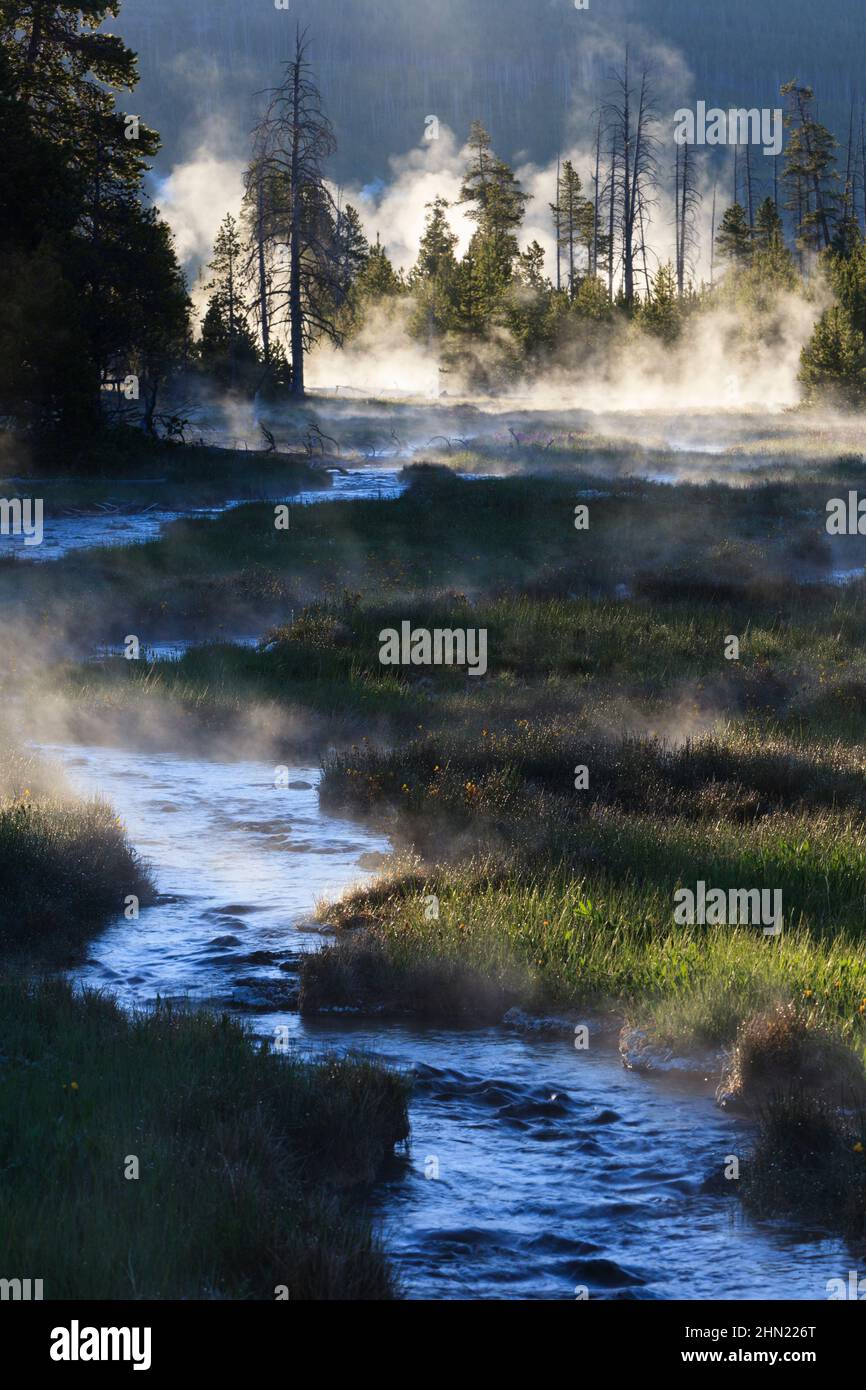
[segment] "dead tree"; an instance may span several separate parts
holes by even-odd
[[[675,180],[676,262],[676,274],[679,299],[683,299],[687,272],[694,275],[694,256],[697,249],[697,238],[694,214],[702,199],[695,181],[695,159],[691,157],[689,144],[685,143],[682,147],[678,146],[676,153]]]
[[[332,128],[322,108],[320,93],[311,72],[306,34],[297,30],[294,58],[286,64],[283,82],[270,92],[267,110],[255,133],[265,195],[270,200],[264,214],[272,256],[271,325],[278,321],[287,324],[290,343],[293,396],[304,397],[306,352],[322,335],[337,343],[342,339],[334,314],[339,295],[339,267],[336,243],[334,200],[325,181],[324,163],[337,147]]]
[[[750,147],[749,141],[745,146],[745,176],[747,200],[748,222],[750,228],[754,229],[754,213],[753,194],[752,171]]]
[[[269,263],[274,237],[275,203],[275,190],[267,188],[269,170],[264,155],[262,134],[257,131],[252,161],[245,174],[245,191],[243,217],[247,238],[244,270],[246,279],[251,288],[250,308],[258,321],[261,336],[264,362],[267,371],[271,366],[271,298],[272,290]]]
[[[628,49],[626,50],[624,66],[613,78],[615,97],[608,107],[619,153],[617,178],[619,183],[621,212],[620,226],[623,299],[629,308],[633,306],[635,298],[635,266],[639,256],[645,256],[645,241],[642,229],[649,223],[648,210],[654,202],[651,192],[657,174],[656,143],[651,132],[655,113],[649,68],[643,67],[636,99],[632,84]]]

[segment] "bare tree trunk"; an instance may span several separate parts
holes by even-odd
[[[643,202],[639,197],[638,206],[638,211],[640,230],[640,245],[646,296],[648,302],[651,297],[651,286],[647,263]]]
[[[332,127],[322,108],[320,95],[308,63],[306,35],[298,26],[294,59],[284,64],[285,75],[280,85],[270,90],[267,110],[256,129],[257,157],[263,164],[264,241],[271,256],[258,264],[258,275],[265,280],[262,296],[271,361],[275,326],[285,325],[291,358],[291,394],[298,399],[305,395],[305,353],[322,335],[335,344],[343,340],[337,312],[345,288],[339,226],[340,213],[327,183],[322,164],[337,148]]]
[[[568,243],[569,265],[569,296],[573,302],[575,295],[575,222],[576,212],[574,206],[574,197],[573,188],[570,185],[568,207]]]
[[[300,91],[302,50],[298,40],[292,90],[291,211],[289,304],[292,370],[291,394],[297,398],[303,398],[305,391],[304,368],[304,332],[301,275],[301,238],[302,200],[299,194],[300,185],[299,168],[301,130]]]
[[[609,203],[609,209],[608,296],[609,302],[613,303],[614,247],[615,207],[616,187],[616,141],[615,134],[612,140]]]
[[[622,148],[623,160],[623,170],[622,175],[623,189],[623,285],[626,304],[631,308],[634,298],[633,231],[634,222],[632,200],[631,175],[631,155],[630,106],[628,54],[626,50],[623,90]]]
[[[593,277],[597,276],[598,268],[598,246],[599,212],[600,151],[601,135],[601,113],[599,112],[597,127],[596,152],[595,162],[594,189],[593,240],[591,262],[591,273]]]
[[[681,204],[680,181],[680,145],[675,147],[675,230],[676,252],[676,274],[678,290],[678,297],[682,300],[684,281],[684,249],[683,245],[685,225],[685,205],[684,198]],[[682,148],[687,150],[687,145]]]
[[[555,216],[556,248],[556,286],[557,292],[561,292],[561,209],[560,156],[557,160]]]
[[[257,172],[257,250],[261,329],[265,367],[270,367],[270,326],[266,262],[264,192],[263,170],[260,165]]]
[[[622,102],[616,113],[619,130],[622,158],[621,180],[622,196],[622,240],[623,296],[629,308],[633,307],[635,296],[635,258],[638,250],[645,252],[642,235],[640,243],[636,243],[636,237],[644,223],[648,203],[647,188],[651,191],[657,170],[653,151],[654,145],[651,129],[653,106],[649,70],[644,67],[641,77],[634,132],[631,127],[632,116],[628,49],[623,72],[616,80]]]

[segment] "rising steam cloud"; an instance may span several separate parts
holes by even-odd
[[[693,315],[678,345],[660,352],[658,343],[635,331],[621,334],[613,345],[553,362],[541,381],[517,383],[514,393],[543,409],[576,406],[600,410],[738,410],[754,404],[779,410],[797,404],[799,354],[824,304],[791,294],[779,299],[772,325],[773,351],[745,340],[734,308]],[[474,226],[458,199],[468,150],[444,123],[436,123],[416,147],[391,157],[388,181],[333,189],[336,198],[356,206],[369,241],[380,240],[396,268],[407,272],[413,266],[431,202],[444,197],[460,255],[467,247]],[[449,396],[469,394],[465,383],[455,376],[443,377],[437,353],[408,335],[411,306],[406,301],[395,308],[372,311],[360,335],[340,350],[322,342],[311,355],[307,379],[313,387],[436,398],[446,385]],[[172,170],[159,189],[158,200],[194,287],[194,301],[200,316],[204,306],[202,268],[207,265],[218,226],[228,211],[237,216],[242,201],[244,158],[231,147],[235,136],[220,123],[212,124],[191,156]],[[657,117],[652,132],[657,150],[659,177],[649,215],[647,255],[637,265],[638,290],[643,294],[659,266],[674,258],[675,238],[673,112],[695,98],[695,83],[681,53],[635,25],[629,31],[635,79],[645,65],[650,71]],[[622,65],[624,39],[588,17],[581,34],[582,80],[568,97],[562,159],[571,159],[591,196],[597,115],[613,76]],[[693,169],[699,194],[689,272],[695,285],[719,278],[720,268],[712,265],[713,201],[716,227],[731,190],[718,186],[719,164],[712,165],[707,151],[693,149]],[[517,154],[514,169],[529,199],[521,237],[522,249],[536,241],[544,250],[547,276],[556,278],[556,252],[550,209],[556,190],[556,160],[541,166]],[[755,157],[757,196],[764,196],[767,175],[760,152]]]

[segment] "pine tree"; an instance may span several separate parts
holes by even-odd
[[[155,434],[155,414],[160,389],[184,363],[191,351],[190,314],[191,307],[184,276],[178,264],[170,229],[150,208],[143,212],[134,236],[134,274],[125,285],[117,286],[117,290],[124,298],[130,325],[129,343],[124,361],[140,379],[143,423],[148,433]]]
[[[527,199],[511,169],[493,153],[489,134],[479,122],[473,122],[469,139],[470,159],[461,185],[460,202],[468,205],[467,215],[478,225],[470,243],[465,265],[468,276],[463,308],[468,326],[478,333],[486,330],[502,307],[504,294],[511,281],[519,248],[516,232],[522,223]]]
[[[400,294],[404,287],[402,278],[395,270],[377,233],[376,243],[371,248],[365,263],[355,282],[356,291],[360,300],[376,301]]]
[[[558,253],[564,253],[567,272],[569,297],[573,299],[578,288],[577,260],[581,250],[586,252],[586,264],[583,269],[590,270],[596,230],[596,214],[594,204],[583,195],[581,180],[571,161],[567,159],[563,164],[557,180],[557,200],[551,206],[558,238]]]
[[[548,310],[553,289],[545,274],[545,251],[537,241],[533,241],[526,249],[518,254],[513,277],[509,290],[505,321],[513,340],[520,349],[520,367],[548,344]]]
[[[755,218],[753,240],[756,248],[765,250],[775,246],[781,246],[784,242],[783,223],[775,202],[769,195],[759,206]]]
[[[459,306],[458,265],[455,254],[458,238],[451,228],[446,215],[449,205],[444,198],[438,197],[427,207],[428,215],[416,263],[409,275],[407,284],[414,297],[415,305],[409,328],[414,337],[427,337],[428,342],[457,327]]]
[[[4,176],[9,203],[28,203],[27,185],[41,166],[47,171],[47,150],[60,166],[49,184],[58,207],[52,212],[44,209],[32,229],[34,253],[43,232],[53,231],[53,269],[71,290],[58,298],[75,306],[76,338],[75,363],[66,392],[50,388],[51,408],[38,407],[46,424],[62,421],[72,430],[96,428],[100,419],[100,385],[130,370],[129,357],[141,344],[142,326],[136,310],[137,297],[148,296],[153,315],[166,314],[165,323],[153,325],[157,336],[175,337],[180,273],[168,233],[158,230],[143,204],[142,183],[150,159],[158,149],[158,136],[135,117],[127,117],[116,107],[115,89],[131,88],[137,80],[136,57],[120,38],[100,31],[104,19],[118,15],[117,0],[23,0],[0,0],[1,99],[14,136],[26,130],[36,162],[30,171],[11,166],[6,152]],[[6,234],[15,235],[13,225],[0,227],[0,257],[4,256]],[[160,287],[152,281],[157,269],[164,277]],[[10,171],[18,186],[9,185]]]
[[[830,285],[836,298],[848,315],[855,328],[866,335],[866,242],[861,238],[845,256],[832,251],[823,259]]]
[[[808,403],[861,408],[866,401],[866,337],[854,325],[848,312],[839,304],[825,311],[818,323],[809,342],[802,350],[799,377]]]
[[[815,119],[812,108],[814,96],[811,88],[790,81],[782,86],[781,93],[788,98],[788,109],[785,120],[788,131],[785,165],[783,177],[791,193],[787,207],[795,214],[797,239],[802,248],[815,251],[826,249],[831,243],[837,200],[835,165],[837,142],[830,132]]]
[[[244,249],[237,222],[228,214],[219,228],[209,268],[213,277],[204,288],[211,293],[202,327],[200,352],[202,361],[221,380],[233,388],[238,385],[242,373],[257,363],[258,355],[254,338],[248,323],[249,307],[244,297],[242,271],[244,259]]]
[[[716,249],[721,257],[736,264],[747,262],[752,252],[752,238],[745,211],[739,203],[735,203],[725,211],[716,238]]]
[[[659,267],[653,280],[650,294],[646,301],[639,307],[637,317],[640,324],[646,331],[668,343],[675,341],[680,334],[682,321],[678,290],[673,267],[668,263]]]
[[[350,292],[352,286],[366,265],[371,252],[370,245],[364,232],[360,217],[357,211],[350,203],[343,208],[338,208],[336,216],[335,235],[335,249],[338,267],[338,277],[337,298],[338,307],[344,303]]]

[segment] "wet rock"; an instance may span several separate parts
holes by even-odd
[[[501,1021],[502,1025],[516,1032],[540,1035],[573,1036],[575,1027],[580,1019],[549,1015],[535,1016],[516,1006],[507,1011]]]
[[[257,978],[246,977],[237,979],[234,983],[234,990],[231,1001],[234,1008],[247,1010],[249,1012],[270,1012],[276,1009],[293,1012],[298,1010],[298,990],[295,984],[280,980],[264,980]]]
[[[313,784],[300,780],[287,783],[287,789],[292,790],[305,791],[314,789]]]
[[[717,1075],[724,1059],[722,1052],[702,1052],[687,1054],[678,1054],[669,1046],[656,1039],[645,1030],[627,1025],[620,1032],[619,1049],[622,1062],[627,1069],[643,1073],[677,1073],[706,1077]]]

